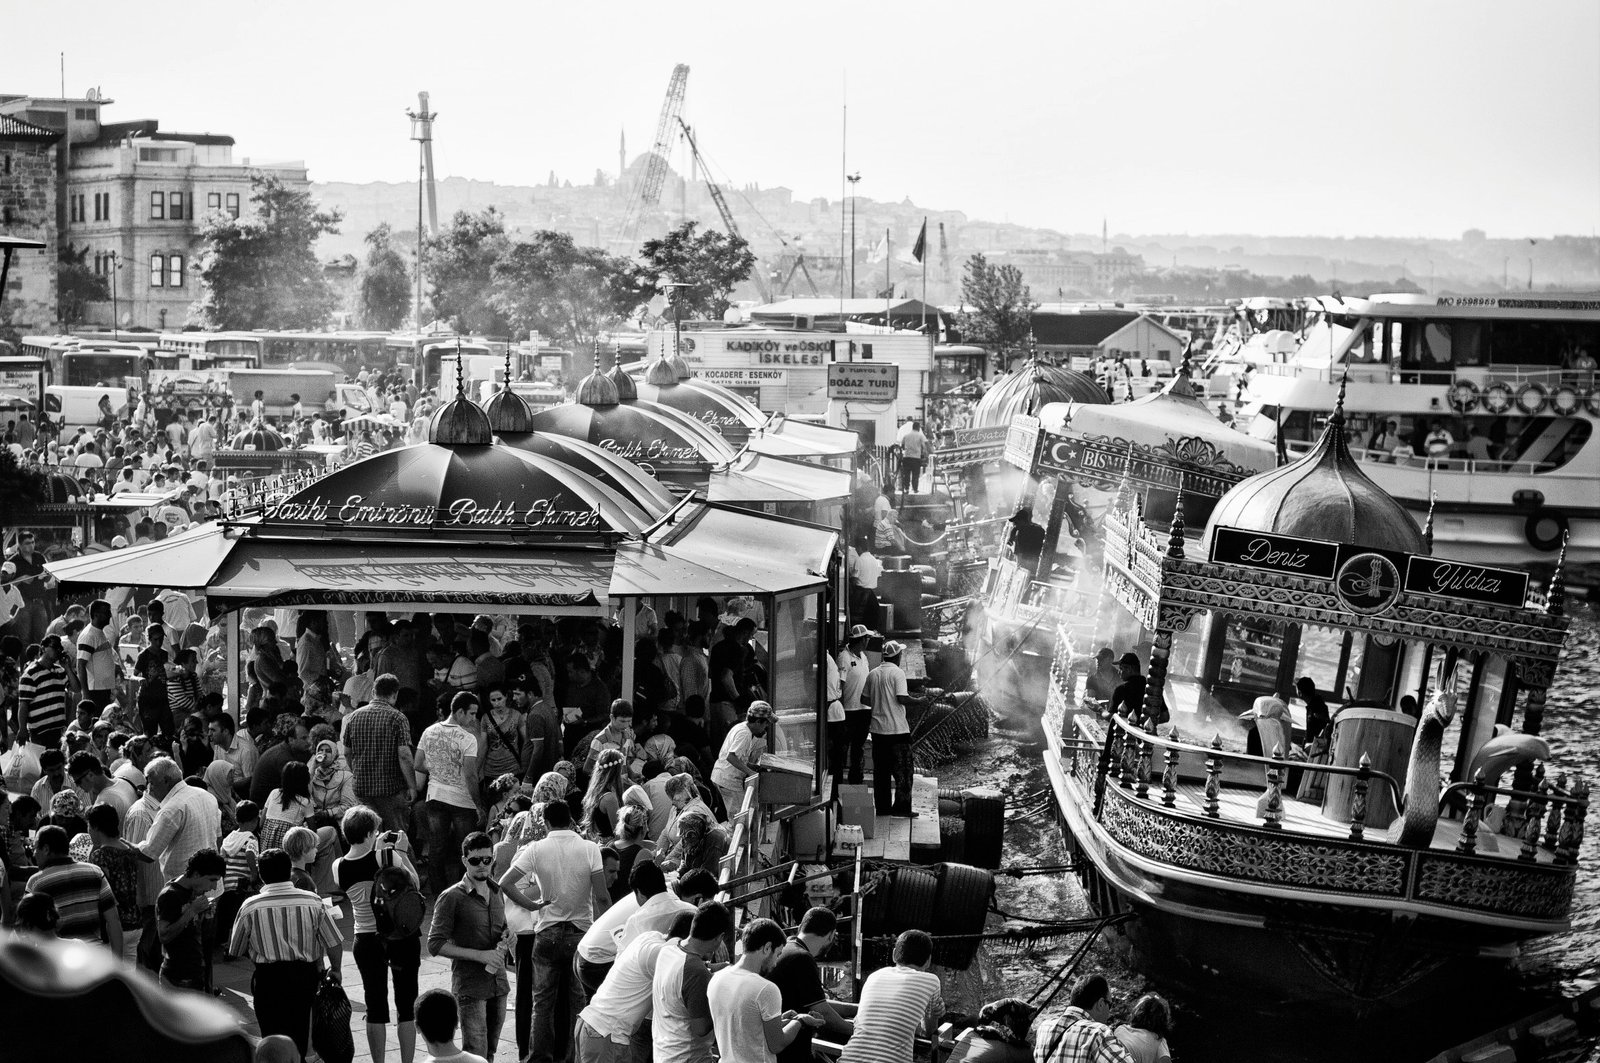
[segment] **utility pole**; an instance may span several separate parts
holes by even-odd
[[[437,113],[428,111],[428,93],[422,91],[419,95],[419,111],[406,111],[411,121],[411,139],[419,142],[419,168],[414,326],[418,337],[422,332],[421,318],[422,314],[424,229],[424,197],[429,182],[431,163],[432,122]],[[434,217],[434,229],[438,225]]]
[[[861,178],[859,171],[847,176],[850,187],[851,210],[850,215],[850,295],[853,300],[856,296],[856,206],[857,196],[856,187]]]

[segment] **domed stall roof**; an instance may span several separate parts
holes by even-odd
[[[1175,377],[1163,390],[1126,403],[1050,403],[1039,410],[1040,427],[1048,434],[1039,464],[1090,486],[1113,490],[1125,477],[1134,488],[1148,491],[1143,511],[1147,519],[1163,522],[1171,519],[1178,487],[1184,490],[1186,515],[1194,527],[1202,525],[1214,502],[1245,477],[1276,466],[1275,446],[1228,427],[1215,416],[1192,381],[1190,363],[1186,357]]]
[[[1215,527],[1224,526],[1414,554],[1428,554],[1423,533],[1406,509],[1367,476],[1348,450],[1344,434],[1343,386],[1339,400],[1316,446],[1293,463],[1250,477],[1232,488],[1214,507],[1202,544],[1208,551]]]
[[[639,466],[587,441],[549,432],[530,431],[522,433],[506,433],[502,438],[503,443],[514,448],[555,458],[595,477],[626,496],[642,503],[647,499],[655,503],[655,515],[662,516],[678,501],[667,488]]]
[[[635,376],[635,386],[640,400],[657,403],[686,415],[722,437],[734,448],[742,446],[754,431],[766,423],[767,417],[759,408],[729,389],[697,378],[679,379],[672,364],[664,359],[656,359],[645,368],[642,381]]]
[[[644,467],[658,479],[686,486],[704,487],[711,468],[731,462],[736,452],[725,440],[694,419],[665,405],[641,399],[625,403],[580,401],[540,410],[531,417],[535,429],[582,440]],[[614,394],[615,388],[607,378],[603,378]]]
[[[618,363],[607,375],[616,387],[619,402],[627,402],[639,398],[635,383],[631,377],[623,370],[622,366]]]
[[[525,399],[508,386],[504,386],[489,398],[483,409],[490,422],[491,431],[497,435],[528,432],[533,431],[531,421],[532,411]]]
[[[1049,403],[1073,402],[1084,404],[1109,404],[1109,396],[1092,378],[1082,373],[1046,364],[1031,358],[1008,373],[995,380],[973,409],[971,428],[1007,427],[1018,414],[1033,415]]]
[[[562,459],[502,445],[438,442],[437,437],[460,427],[465,410],[444,419],[435,418],[435,441],[380,453],[343,467],[264,508],[261,526],[264,530],[324,528],[344,534],[419,537],[417,533],[432,532],[432,538],[486,538],[537,535],[589,542],[609,534],[637,535],[660,517],[660,503],[648,492],[626,493]],[[479,411],[482,434],[488,434],[487,418]],[[480,426],[469,426],[475,436]]]
[[[236,450],[275,451],[285,448],[285,440],[279,433],[266,424],[258,422],[237,433],[230,441],[230,448]]]

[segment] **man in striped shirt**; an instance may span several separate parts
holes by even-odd
[[[324,960],[337,978],[340,969],[342,937],[332,917],[316,894],[295,888],[290,881],[292,865],[288,854],[276,848],[263,852],[257,864],[263,889],[243,903],[235,920],[228,952],[249,958],[255,965],[252,981],[252,995],[261,1035],[282,1034],[292,1038],[303,1057],[307,1048],[312,1007]]]
[[[63,827],[52,825],[39,830],[35,848],[41,867],[27,881],[26,892],[50,897],[58,911],[57,936],[105,943],[120,956],[123,946],[123,933],[115,898],[105,875],[98,866],[73,860],[69,854],[69,838]]]
[[[923,930],[907,930],[897,938],[893,952],[894,965],[873,972],[863,985],[851,1036],[839,1057],[839,1063],[904,1063],[914,1058],[915,1039],[920,1027],[937,1044],[937,1024],[943,1012],[940,977],[930,971],[933,939]]]
[[[59,636],[46,636],[40,643],[40,650],[34,661],[22,672],[17,689],[19,733],[20,740],[50,747],[59,745],[68,721],[67,705],[69,681],[67,670],[61,663],[62,645]]]

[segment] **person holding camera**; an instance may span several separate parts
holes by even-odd
[[[395,925],[391,917],[382,928],[372,902],[377,878],[398,873],[406,875],[414,888],[421,882],[409,858],[409,841],[401,830],[380,832],[381,818],[379,812],[358,803],[342,814],[341,829],[349,851],[333,863],[334,880],[350,901],[354,933],[353,954],[362,982],[366,1013],[366,1036],[372,1060],[381,1063],[386,1057],[386,1030],[391,1017],[388,1002],[389,971],[393,976],[397,1037],[401,1063],[411,1063],[415,1052],[416,1024],[414,1006],[417,999],[421,952],[420,926],[409,930]]]

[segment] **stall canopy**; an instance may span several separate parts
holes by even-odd
[[[850,472],[803,461],[746,450],[729,468],[713,472],[708,487],[708,497],[713,502],[736,503],[812,503],[846,499],[850,496],[852,480]]]
[[[781,594],[827,585],[830,564],[837,549],[838,532],[816,526],[703,502],[686,506],[642,541],[623,543],[617,550],[610,591],[613,596],[650,596],[683,594],[685,586],[698,588],[696,593]]]

